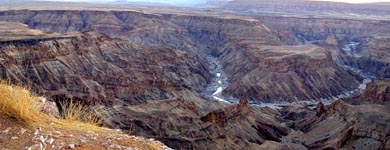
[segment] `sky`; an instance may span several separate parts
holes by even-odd
[[[364,3],[379,2],[390,2],[390,0],[316,0],[319,1],[330,1],[339,2],[354,3]]]
[[[126,1],[133,2],[147,2],[156,3],[175,4],[198,4],[203,3],[208,0],[128,0]],[[330,1],[339,2],[356,3],[361,3],[380,2],[390,2],[390,0],[314,0],[317,1]],[[105,2],[112,2],[117,0],[51,0],[54,1],[59,1],[78,2],[92,2],[96,1]],[[230,0],[226,0],[224,1],[228,1]]]

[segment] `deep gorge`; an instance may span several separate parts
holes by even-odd
[[[128,11],[112,11],[25,10],[21,11],[0,11],[0,21],[15,22],[26,24],[29,28],[61,33],[73,38],[54,38],[26,43],[25,40],[9,42],[0,42],[0,75],[2,79],[31,86],[32,90],[53,100],[60,99],[71,99],[91,105],[104,117],[109,127],[130,131],[136,135],[157,139],[174,148],[195,149],[238,149],[242,147],[257,148],[268,141],[281,142],[294,129],[306,131],[305,127],[313,127],[313,132],[318,129],[303,122],[297,122],[301,117],[313,119],[313,125],[323,125],[322,121],[337,122],[333,117],[356,116],[366,109],[339,102],[330,104],[328,112],[319,119],[316,111],[293,107],[282,111],[250,105],[250,103],[287,103],[316,100],[333,97],[355,89],[363,82],[364,77],[342,65],[352,66],[367,72],[377,72],[375,77],[388,77],[388,37],[382,35],[387,34],[389,25],[379,21],[354,20],[325,18],[314,19],[270,16],[252,19],[168,14],[150,14]],[[208,100],[202,93],[206,86],[210,85],[223,70],[224,91],[217,96],[234,101],[233,105]],[[343,49],[351,40],[361,43],[357,50],[366,55],[358,58],[350,57]],[[300,148],[326,147],[310,140],[307,144],[288,143],[291,147]],[[210,70],[210,57],[220,65],[217,72]],[[361,112],[346,113],[342,110],[355,109]],[[280,120],[294,124],[281,125]],[[342,140],[349,137],[340,135]],[[213,96],[214,90],[207,94]],[[348,119],[345,123],[353,124]],[[361,117],[363,123],[367,118]]]

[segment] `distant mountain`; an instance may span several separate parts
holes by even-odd
[[[209,0],[204,3],[197,5],[200,7],[220,7],[225,5],[229,3],[231,0]]]
[[[226,3],[222,8],[239,11],[246,12],[254,13],[259,12],[280,12],[293,13],[316,14],[327,14],[331,13],[352,14],[377,15],[390,15],[390,6],[389,8],[390,3],[375,3],[355,4],[336,2],[317,1],[299,0],[271,0],[273,1],[265,0],[233,0],[233,1]]]
[[[161,3],[144,2],[133,2],[125,0],[118,0],[113,3],[115,4],[131,4],[144,5],[148,5],[163,6],[170,6],[169,4]]]
[[[115,3],[125,3],[129,1],[126,0],[119,0],[115,1]]]
[[[28,2],[37,1],[35,0],[0,0],[0,4],[3,3],[3,4],[6,3],[15,3]]]

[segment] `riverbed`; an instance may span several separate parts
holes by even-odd
[[[211,81],[206,87],[201,94],[204,98],[224,103],[231,104],[237,103],[238,99],[230,97],[223,95],[223,90],[227,88],[229,84],[228,79],[225,72],[223,71],[223,67],[217,57],[207,56],[207,62],[209,67],[209,71],[212,76]],[[252,105],[263,107],[268,107],[276,109],[293,105],[311,106],[315,106],[318,102],[322,102],[326,105],[329,105],[335,101],[341,99],[349,97],[354,94],[360,92],[364,91],[366,88],[366,84],[372,82],[376,77],[367,72],[358,69],[351,66],[344,66],[344,67],[358,74],[364,78],[361,84],[360,84],[355,88],[351,90],[342,92],[341,94],[329,97],[312,100],[305,100],[293,102],[279,103],[252,103]],[[360,43],[350,41],[352,42],[347,43],[343,49],[348,56],[357,57],[362,57],[357,52],[357,48]]]
[[[216,57],[211,56],[207,56],[207,62],[209,67],[209,71],[211,75],[211,81],[206,87],[201,94],[202,94],[202,96],[208,99],[229,104],[239,102],[235,98],[228,96],[224,96],[222,91],[228,87],[228,79],[218,58]]]

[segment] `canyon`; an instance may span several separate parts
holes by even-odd
[[[75,101],[94,109],[97,114],[104,120],[104,126],[119,129],[126,133],[158,140],[171,148],[180,149],[383,149],[390,149],[390,113],[387,109],[389,98],[390,59],[389,55],[390,23],[386,20],[331,17],[283,16],[275,14],[263,15],[248,15],[239,10],[232,14],[217,13],[213,16],[193,8],[194,14],[177,11],[162,13],[153,9],[148,11],[124,10],[28,10],[0,10],[0,78],[12,83],[28,86],[37,94],[43,96],[59,105],[65,101]],[[235,6],[252,2],[238,0],[224,4],[223,8],[237,8],[250,6]]]
[[[259,21],[201,16],[184,16],[168,14],[157,15],[153,14],[143,14],[138,12],[70,11],[7,11],[0,15],[0,20],[21,22],[29,25],[30,28],[62,33],[67,33],[82,30],[93,30],[107,35],[111,37],[124,39],[131,43],[146,45],[161,45],[174,47],[181,51],[187,52],[189,57],[204,65],[199,70],[203,83],[192,84],[191,90],[196,92],[210,80],[210,75],[207,71],[205,56],[211,55],[219,58],[230,84],[222,94],[234,97],[238,99],[243,96],[247,96],[250,101],[259,102],[312,100],[331,97],[338,94],[355,88],[363,79],[350,70],[340,67],[333,62],[333,57],[327,48],[313,45],[292,46],[288,45],[275,34],[266,26]],[[291,80],[290,85],[284,84],[285,80]],[[262,78],[257,78],[253,75],[261,74]],[[100,16],[100,20],[95,20],[96,16]],[[320,83],[313,83],[318,79]],[[328,85],[322,83],[334,83]],[[178,80],[172,82],[178,83]],[[342,82],[347,80],[350,82]]]

